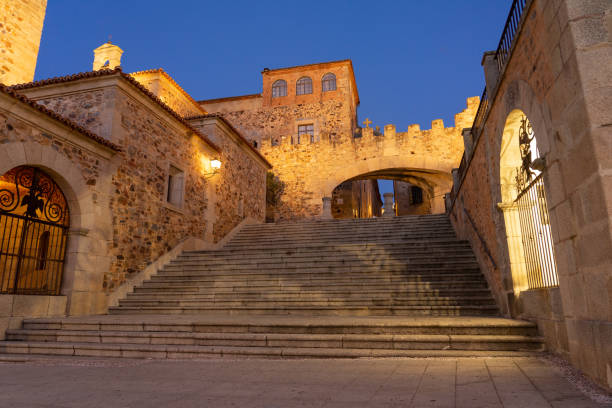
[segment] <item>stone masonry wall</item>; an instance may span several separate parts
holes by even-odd
[[[85,91],[38,99],[39,103],[70,118],[85,127],[103,134],[114,128],[114,133],[109,137],[123,148],[112,178],[114,188],[110,202],[113,219],[113,241],[110,249],[113,260],[104,282],[105,289],[109,292],[189,236],[204,239],[213,231],[215,240],[219,239],[246,215],[263,221],[265,209],[265,171],[260,169],[256,177],[251,175],[255,171],[238,150],[229,143],[222,143],[226,150],[222,154],[222,181],[204,177],[209,170],[204,163],[217,154],[198,137],[186,128],[179,126],[161,109],[152,108],[118,87],[108,87],[101,90]],[[184,204],[178,208],[166,202],[167,184],[170,164],[185,173]],[[210,191],[216,191],[217,204],[213,204],[219,218],[213,227],[208,208],[211,203]],[[102,123],[102,117],[120,121],[120,125]],[[242,215],[237,209],[241,194],[243,198]],[[234,180],[245,180],[231,186]],[[107,112],[110,105],[113,112]]]
[[[612,251],[612,194],[610,149],[612,114],[612,94],[610,86],[612,77],[612,5],[609,1],[534,0],[524,18],[524,23],[511,57],[498,85],[488,79],[490,110],[472,159],[451,210],[451,219],[461,237],[469,239],[500,303],[508,313],[537,321],[550,349],[568,357],[572,363],[604,387],[612,388],[612,259],[609,255]],[[500,185],[500,154],[502,137],[506,120],[518,108],[532,123],[540,154],[546,158],[545,185],[560,288],[529,290],[514,294],[503,213],[496,207],[502,200]]]
[[[29,82],[33,80],[35,71],[46,8],[47,0],[0,0],[0,83],[7,85]]]
[[[459,127],[445,128],[441,120],[433,122],[432,129],[421,131],[417,125],[411,126],[407,132],[396,132],[394,126],[386,126],[384,135],[375,136],[371,129],[363,129],[363,136],[355,139],[350,132],[340,133],[334,131],[334,137],[330,138],[329,128],[323,128],[318,135],[315,126],[315,143],[308,142],[297,144],[291,144],[292,134],[286,134],[278,145],[273,145],[267,140],[262,140],[261,153],[273,164],[273,171],[286,185],[285,193],[281,198],[279,212],[281,220],[316,217],[321,213],[322,197],[329,196],[335,187],[344,181],[369,172],[394,168],[417,169],[425,169],[431,172],[431,182],[437,184],[432,175],[440,174],[450,178],[450,170],[458,165],[463,151],[463,144]],[[467,110],[458,116],[458,124],[463,125],[464,117],[473,119],[479,98],[470,98]],[[272,133],[280,120],[290,121],[291,116],[286,117],[277,117],[277,122],[266,124]],[[228,115],[229,120],[235,119],[238,115]],[[251,118],[247,112],[241,115]]]

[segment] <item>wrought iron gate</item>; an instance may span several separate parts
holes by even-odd
[[[554,250],[543,178],[545,166],[543,159],[539,158],[537,151],[533,153],[535,136],[527,118],[523,117],[519,131],[519,139],[522,162],[522,166],[518,169],[516,178],[518,193],[515,203],[517,207],[520,222],[522,243],[525,259],[528,287],[531,289],[558,286],[558,280]]]
[[[19,166],[0,176],[0,293],[52,295],[58,295],[60,291],[66,248],[69,223],[69,212],[66,200],[58,185],[46,174],[39,169],[27,166]]]

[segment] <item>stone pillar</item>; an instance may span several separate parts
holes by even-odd
[[[391,217],[395,216],[395,212],[393,208],[393,200],[394,194],[392,193],[385,193],[383,194],[384,200],[384,206],[383,204],[384,211],[383,216],[386,217]]]
[[[323,203],[322,208],[321,219],[332,219],[333,217],[331,211],[331,197],[323,197],[322,199]]]
[[[499,203],[498,207],[502,212],[504,216],[507,243],[508,247],[512,284],[512,288],[504,288],[507,290],[513,290],[515,295],[528,289],[525,257],[523,248],[520,221],[518,211],[518,205],[513,202],[508,203]]]
[[[481,63],[482,67],[483,66],[487,91],[489,98],[491,98],[496,87],[500,74],[497,61],[495,57],[496,51],[488,51],[484,53]]]
[[[464,128],[462,131],[462,135],[464,143],[464,150],[465,154],[466,162],[469,162],[473,152],[473,144],[472,129],[470,128]]]

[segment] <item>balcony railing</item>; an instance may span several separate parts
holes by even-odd
[[[512,46],[517,33],[520,26],[520,22],[528,0],[514,0],[509,13],[499,44],[496,51],[496,56],[499,72],[501,73],[505,67],[511,52]]]
[[[532,0],[514,0],[504,27],[504,29],[495,54],[499,73],[501,74],[505,68],[509,59],[516,36],[520,29],[521,24],[521,20],[528,4]],[[473,141],[474,149],[479,141],[485,119],[489,109],[490,104],[489,97],[486,86],[485,86],[475,118],[471,129]],[[471,161],[471,158],[466,158],[464,152],[458,174],[460,186]],[[450,198],[453,203],[459,190],[459,186],[453,188]]]

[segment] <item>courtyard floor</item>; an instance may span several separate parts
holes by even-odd
[[[543,407],[574,408],[611,406],[609,396],[595,395],[596,402],[580,390],[593,391],[578,378],[569,381],[563,367],[549,359],[535,357],[499,358],[379,359],[340,360],[311,359],[307,360],[216,359],[188,361],[66,358],[36,358],[4,357],[0,362],[0,407],[106,407],[245,407],[463,407],[468,408],[487,407]]]

